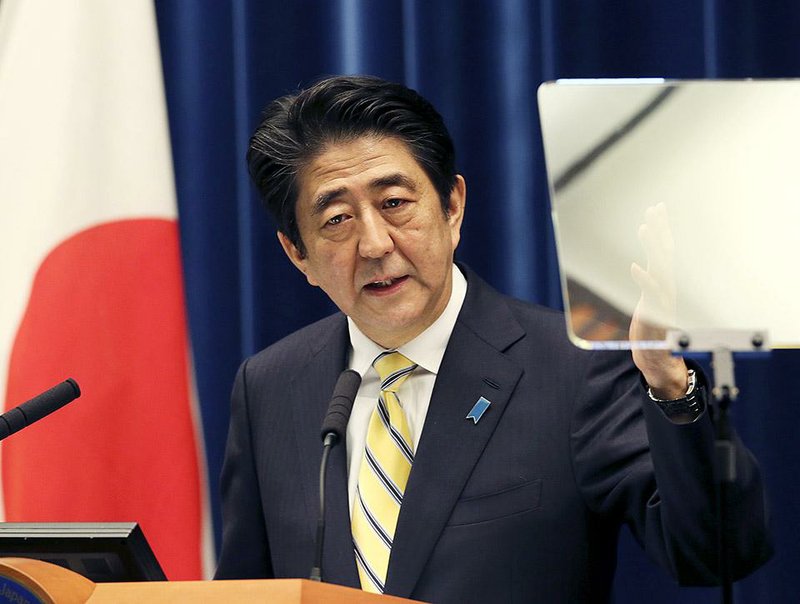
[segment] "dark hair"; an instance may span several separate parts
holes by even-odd
[[[325,79],[299,93],[282,97],[270,103],[265,110],[260,124],[252,136],[247,154],[249,172],[262,200],[276,221],[278,229],[305,255],[305,248],[300,237],[295,210],[298,193],[297,173],[330,143],[347,142],[366,135],[394,137],[404,142],[437,191],[445,212],[455,181],[454,146],[441,117],[431,104],[416,92],[402,85],[367,76],[338,76]]]

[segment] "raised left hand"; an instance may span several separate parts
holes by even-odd
[[[688,370],[682,357],[674,356],[668,348],[665,340],[668,327],[674,325],[676,306],[676,289],[672,257],[674,246],[665,205],[661,203],[647,209],[644,223],[640,227],[638,235],[647,256],[647,269],[634,262],[631,267],[631,275],[641,289],[641,295],[633,315],[629,332],[634,363],[642,373],[654,396],[663,400],[681,399],[687,392]]]

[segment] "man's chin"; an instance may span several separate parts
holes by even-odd
[[[419,335],[427,326],[419,317],[395,316],[381,314],[376,321],[365,324],[354,319],[355,323],[365,335],[378,344],[387,349],[392,349],[401,346]]]

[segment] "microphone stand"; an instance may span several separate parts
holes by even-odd
[[[309,579],[315,581],[322,582],[322,577],[321,572],[323,551],[325,522],[325,489],[328,461],[328,457],[332,448],[338,440],[337,436],[334,432],[330,432],[324,436],[323,446],[323,450],[320,468],[319,481],[319,486],[320,502],[316,533],[316,544],[315,561],[310,573]]]
[[[325,491],[328,457],[332,448],[341,440],[345,438],[347,425],[355,398],[361,382],[361,377],[357,372],[348,369],[342,372],[337,380],[329,407],[322,424],[321,435],[323,442],[323,451],[320,467],[319,489],[320,511],[317,524],[315,560],[309,576],[310,580],[322,582],[322,569],[323,547],[325,527]]]

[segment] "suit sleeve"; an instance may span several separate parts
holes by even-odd
[[[233,579],[272,578],[273,574],[270,558],[269,544],[262,509],[260,492],[256,474],[250,425],[247,385],[247,361],[240,368],[234,383],[231,406],[231,418],[224,462],[221,474],[221,486],[223,529],[222,547],[215,579]]]
[[[717,522],[715,479],[714,434],[707,400],[704,411],[694,423],[680,425],[671,422],[657,405],[650,400],[628,354],[592,353],[586,372],[586,378],[574,410],[571,441],[576,479],[590,509],[600,516],[627,523],[650,557],[667,570],[683,585],[712,585],[718,583]],[[763,487],[757,462],[735,434],[736,481],[729,490],[730,568],[734,579],[742,578],[771,556]]]

